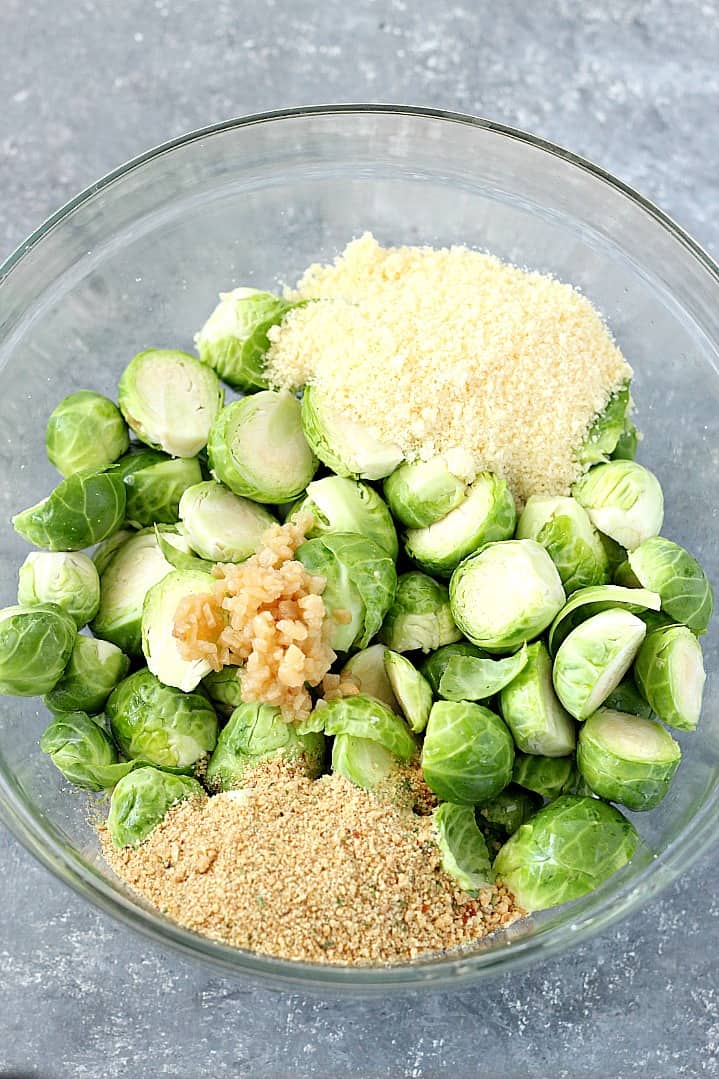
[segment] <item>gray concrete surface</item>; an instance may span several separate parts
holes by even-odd
[[[0,16],[0,257],[67,197],[131,155],[176,134],[232,115],[296,104],[343,100],[399,101],[475,112],[540,133],[596,160],[659,202],[712,251],[719,254],[719,186],[715,177],[719,144],[719,7],[715,0],[566,0],[541,4],[416,0],[254,0],[123,0],[1,0]],[[459,994],[332,1002],[266,991],[227,980],[158,949],[92,909],[52,879],[5,834],[0,834],[0,1077],[143,1079],[247,1076],[488,1077],[649,1077],[719,1075],[719,874],[716,849],[644,912],[564,958]]]

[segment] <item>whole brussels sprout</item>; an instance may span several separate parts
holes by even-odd
[[[462,451],[455,451],[443,456],[439,456],[426,461],[404,462],[384,482],[384,494],[395,518],[408,528],[425,528],[435,523],[457,508],[465,499],[468,485],[476,477],[476,468],[472,457]]]
[[[125,517],[126,497],[124,484],[118,475],[109,473],[78,473],[70,476],[59,484],[47,498],[14,516],[12,521],[15,531],[32,544],[53,551],[75,551],[92,546],[114,533],[122,523]]]
[[[645,541],[628,554],[628,564],[640,585],[660,595],[662,608],[672,619],[685,625],[698,634],[703,634],[707,629],[713,612],[713,592],[707,577],[699,562],[681,546],[663,537],[655,536]]]
[[[501,688],[500,701],[502,715],[512,733],[517,748],[527,753],[551,757],[562,757],[573,752],[576,744],[575,724],[572,718],[559,702],[554,691],[552,679],[552,661],[543,642],[538,641],[527,647],[526,664],[507,685]]]
[[[455,624],[451,613],[448,590],[444,585],[424,573],[410,572],[399,576],[394,599],[386,615],[380,631],[380,639],[395,652],[404,652],[418,650],[429,652],[461,639],[461,634]]]
[[[566,710],[577,719],[584,720],[599,708],[611,691],[619,685],[632,664],[646,634],[646,627],[638,617],[624,610],[610,609],[594,616],[576,627],[564,640],[554,660],[553,679],[556,693]]]
[[[62,400],[51,413],[46,428],[46,448],[48,460],[64,476],[86,471],[101,472],[125,453],[129,445],[129,437],[127,427],[116,405],[106,397],[93,391],[84,390],[72,394]]]
[[[661,529],[664,511],[662,490],[657,479],[650,471],[631,460],[613,460],[594,467],[573,486],[572,494],[586,510],[594,526],[629,551],[633,550],[650,537],[658,535]]]
[[[577,750],[577,763],[581,774],[594,792],[607,801],[617,802],[635,811],[643,811],[655,808],[665,797],[681,759],[680,746],[661,725],[655,721],[606,709],[601,709],[587,719],[580,731]]]
[[[186,659],[180,652],[178,640],[174,633],[174,620],[180,602],[191,595],[211,593],[215,578],[205,571],[175,570],[165,576],[150,588],[145,597],[142,615],[142,648],[149,670],[167,686],[175,687],[188,693],[196,688],[204,676],[210,672],[212,666],[204,659]]]
[[[117,750],[112,740],[101,726],[82,711],[75,711],[57,716],[46,729],[40,741],[40,749],[49,755],[57,768],[70,782],[82,789],[96,791],[112,788],[126,775],[136,767],[135,762],[119,762]]]
[[[206,795],[200,784],[190,777],[171,774],[146,766],[135,769],[119,781],[112,794],[107,824],[111,839],[115,847],[137,846],[147,838],[157,825],[161,823],[170,808],[178,802],[190,798],[204,799]]]
[[[29,696],[42,695],[51,691],[61,677],[70,657],[77,634],[77,626],[71,616],[55,604],[44,604],[31,607],[13,606],[0,610],[0,695]]]
[[[257,550],[264,532],[276,523],[276,519],[262,506],[235,494],[221,484],[214,481],[204,481],[196,484],[185,490],[180,501],[179,510],[183,532],[193,549],[202,558],[212,562],[242,562]]]
[[[567,497],[554,497],[534,495],[529,498],[519,519],[516,535],[518,539],[533,539],[544,547],[557,568],[567,596],[581,588],[609,583],[610,578],[608,558],[598,532],[594,528],[587,513],[575,499]]]
[[[476,823],[474,810],[469,806],[445,802],[434,809],[432,814],[433,834],[440,852],[442,867],[447,875],[453,878],[464,892],[476,897],[481,889],[489,887],[493,883],[494,877],[486,842]]]
[[[306,496],[293,506],[290,516],[294,517],[298,512],[311,512],[315,524],[307,534],[307,538],[315,538],[327,533],[352,532],[365,536],[384,548],[393,560],[397,559],[398,543],[396,530],[389,510],[375,490],[367,484],[339,476],[328,476],[308,484]]]
[[[650,708],[668,725],[681,730],[694,730],[700,720],[705,676],[701,646],[692,632],[686,626],[669,626],[648,633],[636,657],[634,672],[637,683]]]
[[[199,461],[196,457],[171,458],[159,451],[143,447],[131,451],[118,461],[117,470],[126,487],[126,520],[135,527],[142,528],[157,524],[174,524],[178,521],[180,500],[187,489],[201,482],[202,474]]]
[[[372,435],[370,431],[361,424],[338,412],[325,402],[316,386],[309,385],[304,388],[301,409],[301,422],[306,440],[316,457],[338,476],[357,479],[378,480],[388,476],[403,461],[403,453],[396,444],[383,442]]]
[[[542,797],[532,791],[523,789],[519,785],[511,784],[494,798],[476,810],[478,822],[488,827],[491,833],[501,833],[505,838],[517,831],[519,827],[532,817],[543,805]]]
[[[384,666],[393,693],[412,731],[418,734],[425,729],[433,702],[431,685],[406,657],[390,650],[384,650]]]
[[[292,724],[285,722],[279,708],[263,703],[250,702],[240,704],[233,712],[226,726],[221,731],[207,768],[206,781],[209,788],[224,791],[241,787],[247,773],[262,761],[281,754],[287,760],[302,759],[308,776],[315,778],[321,773],[325,754],[325,739],[321,732],[298,734]]]
[[[614,454],[620,440],[626,429],[628,421],[627,416],[630,404],[630,396],[629,383],[625,384],[612,394],[605,408],[595,419],[577,455],[579,462],[586,467],[607,461]]]
[[[509,730],[499,716],[480,705],[464,702],[451,702],[439,701],[433,705],[425,733],[421,763],[423,775],[428,785],[440,799],[470,806],[484,803],[496,795],[510,782],[514,757],[514,745]]]
[[[66,669],[54,687],[44,698],[45,705],[53,713],[83,712],[93,716],[101,712],[110,693],[129,671],[130,661],[115,644],[95,638],[77,635]]]
[[[34,551],[27,556],[19,571],[18,602],[21,606],[34,606],[40,604],[53,603],[65,610],[75,621],[78,628],[82,628],[96,616],[100,602],[100,578],[94,562],[84,554],[77,552],[42,552]]]

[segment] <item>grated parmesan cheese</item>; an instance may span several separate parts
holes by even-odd
[[[460,448],[473,454],[478,469],[490,469],[506,479],[520,504],[532,493],[566,495],[582,470],[575,456],[595,417],[632,373],[595,308],[570,285],[538,273],[530,273],[468,248],[381,247],[369,232],[349,244],[333,265],[311,265],[289,298],[327,300],[293,310],[271,331],[266,370],[271,386],[296,390],[311,381],[331,405],[367,426],[377,438],[398,443],[408,460],[425,459]]]

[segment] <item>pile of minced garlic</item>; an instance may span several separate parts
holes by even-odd
[[[180,925],[233,946],[288,959],[337,964],[394,963],[465,945],[515,921],[522,914],[501,884],[482,890],[476,899],[463,892],[441,867],[438,849],[431,836],[432,818],[414,813],[410,805],[383,801],[337,774],[310,781],[297,766],[275,759],[258,768],[243,790],[179,803],[140,847],[115,850],[106,832],[100,832],[105,856],[116,873],[134,890]]]
[[[597,311],[575,288],[543,274],[530,273],[468,248],[381,247],[370,233],[350,243],[332,265],[311,265],[289,298],[328,300],[292,310],[273,330],[265,370],[272,387],[298,389],[309,382],[315,384],[326,402],[368,427],[377,438],[399,445],[407,460],[426,459],[459,447],[473,454],[478,470],[489,469],[506,479],[520,504],[531,494],[568,494],[581,469],[576,456],[593,420],[632,373]]]

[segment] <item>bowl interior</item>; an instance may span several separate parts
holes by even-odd
[[[45,459],[43,433],[46,417],[58,399],[77,388],[92,387],[114,397],[120,372],[135,353],[150,346],[192,348],[192,339],[221,291],[243,283],[271,289],[295,280],[306,264],[333,258],[351,238],[369,228],[383,243],[468,244],[580,286],[604,315],[635,372],[637,422],[644,435],[638,458],[658,473],[667,500],[664,533],[691,548],[715,581],[719,579],[719,553],[715,539],[719,498],[718,401],[719,279],[709,260],[650,206],[568,155],[526,137],[458,117],[381,108],[321,110],[236,122],[190,137],[139,160],[69,206],[8,264],[0,286],[0,606],[15,602],[17,567],[29,550],[8,523],[13,512],[40,499],[59,479]],[[131,923],[224,965],[275,979],[358,985],[454,982],[559,949],[650,896],[684,868],[710,836],[719,780],[716,670],[719,633],[715,627],[703,640],[708,676],[703,723],[695,736],[679,735],[685,759],[669,796],[660,809],[635,820],[647,846],[628,868],[587,899],[521,924],[464,958],[432,960],[393,970],[344,970],[293,965],[230,951],[173,927],[129,895],[100,861],[84,798],[73,795],[36,744],[48,717],[38,701],[0,698],[0,795],[5,818],[24,841],[60,875]]]

